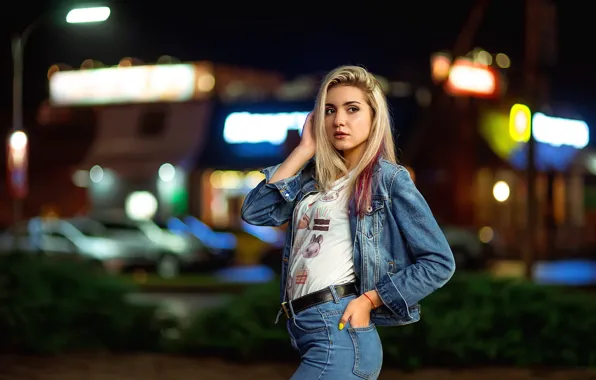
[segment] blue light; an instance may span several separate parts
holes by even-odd
[[[276,145],[269,143],[254,143],[248,144],[236,144],[232,145],[233,152],[240,157],[275,157],[283,155],[283,145]]]
[[[580,260],[568,260],[564,261],[540,262],[535,265],[533,272],[534,279],[537,283],[546,284],[568,285],[579,286],[596,285],[596,261]]]
[[[181,235],[188,231],[188,226],[178,218],[172,217],[167,222],[167,229],[172,232],[176,234]]]
[[[561,171],[566,170],[580,150],[568,145],[556,146],[549,144],[538,142],[536,142],[535,149],[535,159],[537,169],[543,171],[551,169]],[[519,170],[525,169],[527,164],[527,144],[520,144],[519,148],[511,153],[509,160],[514,167]]]
[[[235,249],[237,244],[237,240],[235,235],[231,233],[219,232],[215,232],[208,226],[194,217],[188,216],[184,220],[189,229],[189,231],[206,245],[213,248],[222,249]]]
[[[263,113],[233,112],[225,118],[223,135],[226,142],[230,144],[246,144],[267,143],[280,146],[287,138],[287,134],[289,130],[296,130],[300,132],[308,115],[308,112],[295,112]]]
[[[272,245],[276,248],[281,248],[285,243],[285,232],[275,228],[266,226],[255,226],[242,221],[242,227],[244,231],[257,238],[267,243]]]
[[[198,238],[205,246],[216,249],[235,249],[237,244],[237,240],[235,235],[231,233],[217,232],[214,231],[205,224],[194,217],[190,216],[185,218],[184,222],[177,218],[170,218],[167,223],[167,229],[177,234],[190,233]]]
[[[222,270],[217,271],[215,275],[217,279],[223,282],[240,283],[263,283],[271,281],[276,277],[274,271],[266,266],[259,265],[257,266],[235,267],[220,269]]]

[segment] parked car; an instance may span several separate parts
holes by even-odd
[[[0,235],[0,252],[11,252],[17,245],[20,252],[34,254],[44,254],[51,257],[84,260],[96,263],[111,272],[121,272],[128,267],[132,267],[141,263],[145,260],[144,252],[124,241],[114,240],[107,236],[107,231],[101,224],[88,220],[79,218],[71,219],[54,219],[32,218],[8,229],[4,234]]]
[[[112,238],[129,242],[146,251],[146,255],[150,258],[147,264],[149,268],[154,268],[159,275],[164,278],[174,278],[184,271],[197,271],[212,270],[226,263],[225,259],[231,257],[231,250],[213,247],[187,231],[170,230],[165,224],[161,224],[148,220],[133,220],[126,218],[101,218],[95,217],[94,220],[106,228],[108,235]]]

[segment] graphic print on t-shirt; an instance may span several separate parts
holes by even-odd
[[[288,274],[287,280],[286,283],[286,288],[288,292],[288,294],[291,294],[292,288],[293,288],[294,280],[291,274]]]
[[[322,196],[320,200],[323,202],[330,202],[334,201],[338,199],[341,192],[345,187],[345,185],[344,185],[337,189],[334,189]]]
[[[309,205],[307,205],[304,211],[304,214],[300,220],[297,224],[296,230],[296,234],[293,246],[292,255],[298,254],[298,251],[308,236],[308,232],[310,231],[310,217],[308,211],[312,204]]]
[[[296,280],[295,280],[297,285],[301,285],[305,284],[308,278],[308,275],[309,271],[307,267],[303,266],[302,267],[296,274]]]
[[[333,284],[341,284],[354,281],[355,275],[353,263],[352,244],[347,210],[349,193],[346,191],[349,178],[342,178],[336,182],[329,191],[306,196],[297,206],[294,217],[293,245],[288,267],[288,278],[287,293],[290,299],[295,299]]]
[[[329,216],[331,209],[330,207],[320,206],[316,208],[314,215],[314,223],[313,230],[318,231],[328,231],[330,224],[330,220]]]
[[[323,242],[323,236],[324,235],[320,234],[313,233],[309,242],[309,243],[301,253],[305,258],[312,258],[318,256],[321,250],[321,246]]]

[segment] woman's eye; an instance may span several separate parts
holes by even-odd
[[[359,109],[356,107],[349,107],[348,110],[353,113],[353,112],[357,112]]]
[[[325,112],[327,115],[331,114],[335,111],[332,109],[326,109]]]

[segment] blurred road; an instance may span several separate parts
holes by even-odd
[[[137,354],[127,355],[105,354],[74,354],[45,357],[11,356],[0,356],[0,380],[15,380],[19,379],[40,380],[78,380],[82,379],[101,380],[149,380],[186,379],[225,380],[281,380],[290,378],[298,363],[255,363],[247,365],[227,362],[223,360],[162,355]],[[537,370],[506,368],[488,368],[451,370],[447,369],[427,369],[411,372],[405,372],[389,368],[382,370],[379,380],[503,380],[596,380],[596,370],[580,370],[551,369]]]

